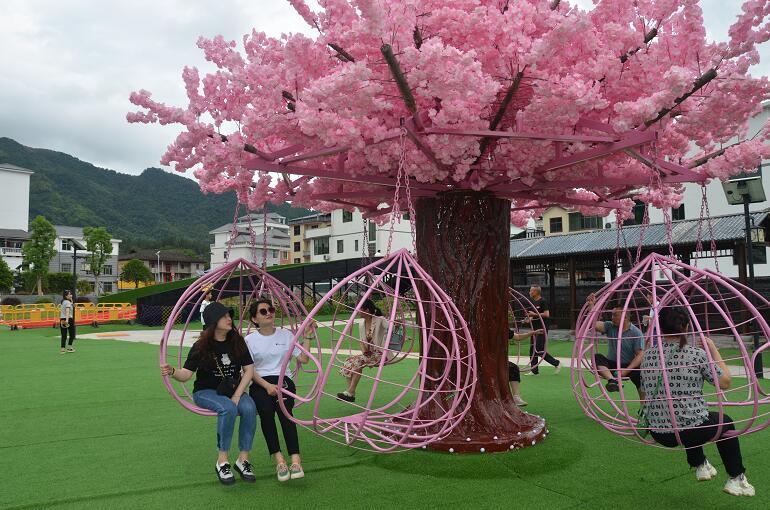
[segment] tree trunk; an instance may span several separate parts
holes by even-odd
[[[36,284],[37,286],[37,292],[38,296],[42,296],[43,295],[42,284],[42,275],[38,275]]]
[[[417,251],[419,263],[449,295],[467,322],[476,350],[478,379],[471,407],[464,419],[448,437],[432,445],[433,449],[458,452],[501,451],[533,445],[545,436],[545,419],[521,411],[513,402],[508,380],[508,309],[510,230],[510,202],[484,192],[463,191],[442,193],[435,197],[418,199],[416,210]],[[428,363],[428,371],[441,371],[440,361],[434,360]],[[424,418],[441,411],[428,408]]]

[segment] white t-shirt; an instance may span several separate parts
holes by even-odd
[[[69,300],[65,299],[61,301],[60,314],[60,319],[69,319],[73,318],[73,303]]]
[[[267,336],[263,335],[257,330],[246,336],[245,340],[254,363],[254,369],[256,373],[262,377],[280,375],[281,366],[284,358],[291,346],[294,334],[290,331],[282,328],[276,328],[276,331],[271,335]],[[301,351],[297,345],[292,352],[292,357],[296,357],[300,355]],[[293,373],[288,369],[287,375],[293,378]]]
[[[203,315],[205,309],[210,303],[209,301],[205,300],[201,303],[200,308],[200,312],[201,322],[204,327],[205,325],[205,321]]]

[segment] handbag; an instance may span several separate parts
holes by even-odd
[[[237,384],[235,380],[231,377],[225,376],[217,358],[217,357],[212,354],[220,376],[222,380],[218,385],[216,389],[217,394],[231,398],[235,392],[237,388]]]

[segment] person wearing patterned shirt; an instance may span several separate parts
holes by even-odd
[[[645,350],[641,366],[641,376],[642,388],[647,397],[644,408],[652,438],[658,443],[667,447],[676,447],[679,443],[676,432],[686,450],[688,464],[696,469],[697,481],[711,480],[718,472],[706,459],[703,449],[704,443],[717,440],[717,448],[729,477],[724,487],[725,492],[738,496],[754,496],[755,490],[745,477],[738,437],[728,437],[727,432],[736,430],[732,420],[728,415],[709,411],[703,395],[704,380],[723,389],[729,388],[731,381],[730,373],[713,341],[703,336],[702,344],[708,351],[687,344],[687,332],[689,328],[689,314],[684,307],[668,307],[660,310],[658,319],[662,341]],[[666,386],[671,399],[667,399]]]

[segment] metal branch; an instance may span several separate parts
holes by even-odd
[[[551,10],[556,10],[558,7],[560,3],[560,0],[552,0],[550,7]]]
[[[644,44],[648,44],[650,42],[657,36],[658,32],[657,28],[654,27],[646,34],[644,40]],[[624,54],[619,57],[621,62],[624,63],[632,56],[641,50],[641,46],[633,50],[630,50]]]
[[[515,76],[513,81],[506,92],[498,110],[490,123],[489,130],[494,131],[503,119],[507,109],[512,101],[521,83],[524,72],[520,70]],[[480,147],[479,159],[481,158],[493,140],[489,137],[485,137],[481,139],[479,147]]]
[[[334,43],[328,43],[328,46],[334,50],[337,54],[336,57],[340,60],[344,62],[355,62],[354,57],[347,52],[340,46]]]
[[[715,78],[717,77],[717,72],[715,68],[711,68],[694,82],[692,89],[675,100],[673,107],[662,109],[654,119],[649,120],[644,123],[647,128],[657,122],[679,105]]]
[[[423,43],[423,38],[420,30],[418,26],[415,26],[413,33],[413,40],[417,49],[420,49]]]
[[[409,87],[408,83],[394,54],[392,48],[388,43],[381,46],[381,51],[396,82],[402,97],[408,110],[412,113],[417,113],[416,101]]]

